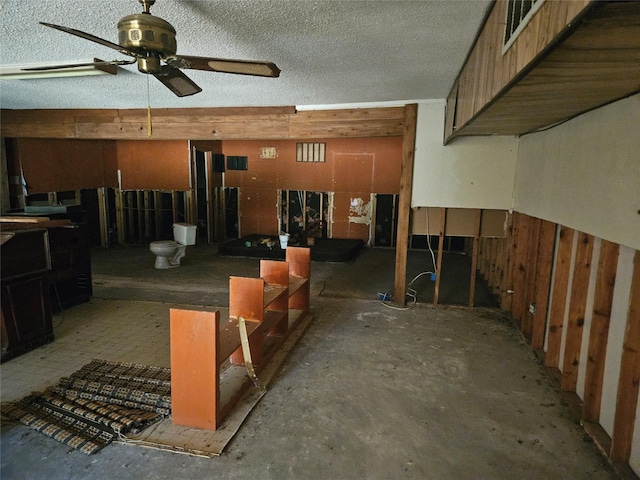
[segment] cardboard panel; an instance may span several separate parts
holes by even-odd
[[[439,231],[441,223],[442,208],[434,207],[413,207],[411,214],[411,233],[423,235],[427,234],[434,235],[439,235]],[[474,235],[475,221],[475,209],[448,208],[447,211],[446,235],[455,236],[466,236],[471,237]],[[482,211],[481,230],[480,237],[505,237],[506,233],[507,211],[490,209]]]
[[[443,209],[436,207],[414,207],[411,212],[411,233],[419,235],[439,235]]]
[[[500,210],[488,209],[482,211],[481,228],[480,236],[485,237],[506,237],[506,230],[508,214],[507,210]]]
[[[474,233],[476,213],[476,209],[452,208],[446,210],[446,220],[445,235],[452,236],[462,236],[473,237]]]

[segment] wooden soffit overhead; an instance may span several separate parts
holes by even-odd
[[[634,94],[640,92],[640,2],[612,2],[596,1],[588,4],[574,21],[569,21],[565,28],[534,59],[529,65],[514,76],[493,98],[480,108],[468,119],[461,119],[455,112],[456,104],[464,101],[463,96],[478,96],[481,92],[464,91],[457,81],[449,97],[445,143],[458,136],[486,135],[519,135],[544,129],[572,118],[580,114]],[[482,69],[493,68],[490,63],[474,67],[480,69],[477,76],[482,77]]]

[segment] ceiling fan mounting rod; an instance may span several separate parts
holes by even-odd
[[[143,13],[145,13],[149,14],[150,12],[150,8],[155,2],[155,0],[139,0],[143,7]]]

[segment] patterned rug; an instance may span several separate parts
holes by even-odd
[[[61,378],[57,384],[43,392],[35,392],[15,402],[3,405],[2,414],[27,426],[87,454],[93,454],[127,433],[138,433],[169,415],[171,410],[170,369],[134,364],[113,362],[101,360],[94,360],[68,377]]]

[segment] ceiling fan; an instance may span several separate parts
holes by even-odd
[[[273,63],[269,62],[177,55],[176,31],[172,25],[163,19],[150,14],[150,8],[156,0],[139,0],[143,7],[143,13],[125,16],[118,23],[118,44],[75,29],[44,22],[40,22],[41,24],[97,43],[134,58],[130,60],[28,68],[23,70],[49,70],[92,65],[123,65],[136,63],[140,72],[153,75],[176,95],[180,97],[191,95],[201,92],[201,88],[181,71],[181,69],[190,69],[268,77],[279,77],[280,69]]]

